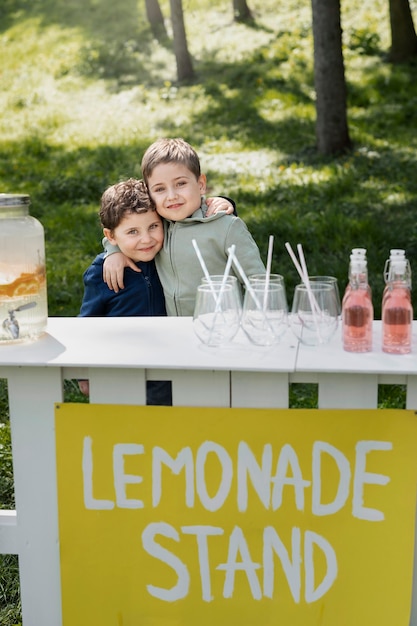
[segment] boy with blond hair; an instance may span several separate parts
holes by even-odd
[[[211,275],[223,274],[228,258],[228,250],[233,243],[236,247],[235,253],[246,275],[266,272],[257,245],[243,221],[238,217],[222,211],[207,217],[207,205],[204,198],[207,186],[206,176],[201,173],[199,156],[189,143],[180,138],[164,138],[155,142],[146,150],[141,163],[143,177],[157,212],[164,220],[164,243],[155,260],[159,276],[163,287],[168,315],[193,316],[197,287],[201,282],[202,270],[192,244],[195,239]],[[112,253],[120,251],[106,241],[105,248],[109,255],[104,264],[104,278],[109,285],[117,283],[117,273],[128,261]]]

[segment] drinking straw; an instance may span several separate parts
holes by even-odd
[[[312,291],[305,259],[302,244],[297,244],[297,248],[302,268],[305,279],[305,283],[307,290],[308,296],[309,294],[310,305],[312,305],[312,310],[314,314],[314,309],[318,313],[322,313]]]
[[[218,314],[223,312],[221,308],[221,302],[225,288],[227,283],[227,279],[229,275],[234,256],[234,252],[236,247],[234,243],[229,250],[229,254],[225,269],[217,299],[216,298],[216,303],[213,320],[209,335],[209,341],[211,337],[214,330]],[[227,320],[224,321],[227,323]]]
[[[197,243],[195,239],[192,239],[192,243],[198,258],[204,274],[209,286],[216,304],[215,310],[215,314],[221,311],[221,300],[225,286],[227,281],[227,277],[230,271],[231,264],[232,264],[235,245],[234,245],[228,250],[233,252],[229,257],[226,266],[225,271],[218,296],[217,295],[214,286],[213,282],[209,273],[203,257]]]
[[[215,300],[217,306],[217,298],[216,293],[214,287],[213,281],[212,281],[206,265],[200,250],[197,243],[195,239],[192,239],[192,243],[198,258],[207,282],[208,283],[212,294]]]
[[[212,288],[213,288],[213,284],[206,265],[202,256],[201,252],[195,239],[192,239],[192,243],[198,258],[204,274],[207,281]]]
[[[286,242],[285,245],[290,256],[303,283],[305,283],[305,281],[303,271],[295,255],[289,242]]]
[[[241,276],[247,290],[248,290],[252,297],[258,310],[262,311],[263,310],[261,305],[248,279],[240,263],[235,255],[233,254],[232,260]],[[232,247],[228,248],[228,252],[230,255],[232,251]]]
[[[288,241],[285,245],[296,268],[303,282],[306,287],[314,322],[320,343],[322,340],[320,330],[316,314],[321,314],[321,311],[312,291],[308,275],[308,272],[303,251],[301,244],[297,244],[297,249],[300,257],[301,265],[298,261]]]
[[[266,314],[266,310],[264,310],[257,297],[240,263],[235,255],[233,255],[233,262],[241,276],[246,288],[249,292],[255,304],[257,309],[263,313],[263,317],[271,332],[274,334],[274,330],[268,317]],[[228,250],[229,254],[233,251],[231,246]]]
[[[217,302],[216,307],[216,312],[220,307],[221,300],[224,290],[227,283],[227,279],[229,275],[234,256],[236,246],[234,243],[228,250],[229,254],[224,273],[222,280]]]
[[[268,251],[266,271],[266,276],[264,296],[263,306],[263,310],[266,311],[268,291],[270,279],[272,261],[272,257],[274,237],[275,236],[271,235],[269,237]]]
[[[308,277],[307,268],[305,262],[304,256],[301,249],[302,256],[305,270],[303,270],[298,260],[295,255],[289,242],[286,242],[285,245],[290,256],[304,285],[306,286],[308,295],[309,295],[310,305],[313,311],[321,312],[312,292],[310,284]],[[299,243],[298,246],[302,246]]]
[[[228,250],[229,255],[224,274],[222,280],[221,286],[223,289],[227,282],[227,278],[228,278],[233,260],[236,247],[234,243]]]

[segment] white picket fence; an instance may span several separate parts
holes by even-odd
[[[377,407],[378,386],[382,384],[406,385],[407,391],[406,409],[417,409],[417,320],[413,329],[413,354],[398,356],[383,354],[380,347],[380,322],[374,322],[374,350],[366,355],[343,352],[339,330],[330,344],[316,348],[298,345],[289,331],[275,348],[255,348],[240,334],[228,348],[204,348],[193,334],[191,318],[49,318],[46,336],[30,344],[0,345],[0,378],[7,380],[11,423],[16,505],[16,511],[0,511],[0,554],[18,554],[24,626],[58,626],[62,625],[54,423],[55,403],[63,401],[63,381],[67,379],[90,378],[90,402],[101,404],[145,404],[145,380],[172,380],[174,406],[288,408],[290,383],[313,383],[318,385],[319,408],[341,408],[364,409]],[[411,626],[417,626],[417,575],[414,578]]]

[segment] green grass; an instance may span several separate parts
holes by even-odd
[[[184,5],[189,45],[198,79],[193,84],[177,85],[174,56],[169,41],[159,45],[150,35],[142,4],[134,0],[4,0],[0,9],[0,51],[2,62],[0,93],[0,191],[31,195],[31,213],[45,225],[49,315],[70,317],[78,313],[82,296],[82,273],[100,249],[101,234],[97,214],[101,194],[108,185],[127,177],[140,175],[140,159],[147,146],[159,136],[181,136],[197,147],[212,195],[227,194],[236,200],[240,216],[246,221],[266,260],[269,234],[276,236],[272,270],[285,275],[289,301],[298,278],[283,243],[302,243],[311,274],[334,274],[342,293],[346,281],[351,247],[366,247],[376,318],[380,316],[384,264],[391,247],[404,247],[415,272],[417,255],[417,173],[417,62],[393,67],[385,61],[390,42],[388,0],[343,1],[343,40],[348,96],[348,123],[354,150],[339,158],[324,158],[315,151],[315,107],[310,0],[288,0],[279,6],[271,0],[249,2],[257,23],[251,27],[232,22],[231,1],[192,0]],[[9,626],[19,619],[17,558],[0,556],[0,626]],[[0,383],[0,412],[1,500],[6,507],[14,503],[6,388]],[[317,407],[317,386],[291,385],[290,406]],[[378,406],[404,408],[404,388],[382,386]],[[68,381],[65,395],[73,401],[81,399],[74,384]],[[169,2],[161,2],[165,15],[169,15]],[[416,311],[417,297],[414,289],[413,302]]]
[[[97,211],[103,188],[123,177],[140,175],[140,159],[147,145],[160,135],[183,136],[197,148],[209,179],[210,193],[232,195],[266,258],[269,233],[275,236],[273,270],[285,275],[289,297],[298,278],[283,244],[302,242],[311,274],[336,274],[342,291],[346,282],[351,247],[367,247],[376,318],[380,316],[383,265],[391,247],[404,247],[413,265],[417,255],[417,222],[413,215],[417,194],[416,163],[417,63],[393,67],[385,61],[390,42],[387,0],[374,0],[365,6],[357,0],[344,3],[343,18],[349,129],[355,147],[350,154],[334,159],[320,157],[315,150],[315,119],[310,2],[290,0],[279,12],[274,2],[251,2],[256,16],[256,27],[233,23],[229,3],[190,1],[185,10],[188,39],[198,77],[194,84],[177,85],[174,57],[169,45],[160,45],[151,38],[141,4],[127,0],[116,6],[108,1],[20,0],[17,5],[9,0],[3,9],[3,30],[0,36],[2,66],[0,137],[0,189],[31,194],[31,211],[45,226],[50,315],[77,315],[82,297],[82,272],[101,248]]]

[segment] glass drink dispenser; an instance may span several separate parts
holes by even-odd
[[[28,195],[0,193],[0,343],[15,343],[34,340],[44,333],[47,325],[47,297],[44,230],[40,222],[29,214],[30,197]]]

